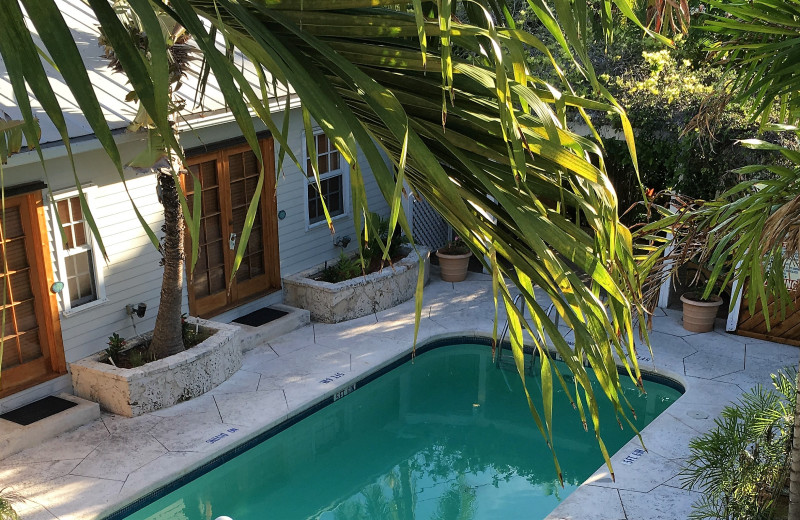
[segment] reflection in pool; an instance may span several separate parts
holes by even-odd
[[[128,517],[135,519],[175,519],[210,520],[225,515],[235,520],[290,519],[356,520],[391,519],[541,519],[603,463],[592,431],[584,432],[577,414],[561,391],[554,392],[554,444],[564,473],[565,487],[560,487],[550,453],[530,415],[518,375],[513,369],[495,368],[486,345],[450,345],[429,351],[387,373]],[[669,386],[645,380],[646,396],[640,395],[627,378],[622,378],[626,395],[637,412],[636,427],[641,429],[679,397],[681,392]],[[616,451],[633,436],[632,430],[619,431],[610,405],[601,400],[603,437],[610,454]],[[538,378],[527,377],[532,398],[537,401]]]

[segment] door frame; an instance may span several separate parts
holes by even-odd
[[[67,373],[67,369],[62,339],[57,295],[50,290],[54,280],[42,193],[38,190],[6,199],[6,209],[10,206],[19,206],[23,229],[26,239],[26,252],[30,266],[30,277],[31,289],[36,299],[35,308],[36,318],[39,325],[39,338],[43,356],[34,361],[7,369],[1,366],[2,374],[0,378],[0,398],[6,397],[20,391]],[[7,385],[7,377],[18,382]]]
[[[265,137],[260,136],[259,143],[264,163],[265,177],[259,202],[262,219],[262,243],[264,255],[264,274],[269,282],[266,290],[250,291],[241,296],[236,293],[238,286],[230,284],[230,275],[236,251],[224,247],[225,284],[226,290],[216,295],[211,296],[203,303],[204,307],[213,307],[213,309],[197,311],[198,304],[189,275],[189,257],[186,262],[188,299],[190,314],[204,318],[211,317],[281,289],[275,168],[274,157],[274,142],[271,136]],[[247,143],[227,141],[224,147],[215,147],[214,151],[192,155],[186,161],[187,168],[193,165],[214,160],[221,169],[217,171],[217,175],[229,180],[228,165],[225,159],[228,155],[245,152],[252,149]],[[231,198],[229,186],[219,182],[221,215],[231,216]],[[185,238],[186,256],[190,257],[190,238],[187,232]],[[223,224],[221,231],[224,240],[227,224]],[[182,178],[185,190],[188,177],[185,174]]]

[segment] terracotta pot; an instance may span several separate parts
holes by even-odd
[[[464,280],[468,270],[469,260],[472,254],[471,252],[464,254],[455,255],[445,254],[438,251],[436,253],[439,260],[440,270],[440,276],[443,281],[459,282]]]
[[[680,297],[683,304],[683,327],[687,330],[694,332],[708,332],[713,330],[718,308],[723,302],[722,298],[718,296],[711,296],[709,300],[700,300],[697,294],[691,293],[687,293]]]

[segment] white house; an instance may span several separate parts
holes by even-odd
[[[104,349],[112,332],[127,338],[152,328],[159,303],[161,277],[160,258],[137,219],[121,179],[55,70],[46,65],[59,95],[75,157],[75,168],[109,258],[104,260],[84,221],[66,148],[54,126],[39,112],[46,169],[42,167],[36,152],[28,151],[12,156],[4,169],[5,213],[0,248],[8,264],[5,333],[0,382],[0,414],[53,393],[72,391],[66,364]],[[185,150],[189,168],[199,173],[203,184],[203,211],[199,260],[192,284],[184,289],[184,309],[188,314],[228,321],[261,307],[282,301],[281,278],[338,256],[339,251],[319,209],[316,192],[292,161],[286,160],[277,176],[277,191],[271,179],[264,187],[261,205],[246,254],[232,287],[228,286],[233,253],[231,243],[237,240],[258,173],[257,161],[223,103],[217,85],[210,83],[201,106],[194,107],[196,72],[179,91],[191,112],[179,126],[179,138]],[[97,25],[80,0],[61,0],[62,9],[75,37],[124,161],[134,158],[145,146],[145,133],[125,130],[135,115],[136,107],[123,101],[129,89],[124,76],[110,70],[97,42]],[[349,168],[323,135],[316,137],[323,187],[338,235],[355,237],[349,197]],[[162,208],[157,199],[155,175],[126,168],[125,179],[132,200],[155,233],[161,236]],[[290,92],[279,92],[271,107],[277,120],[290,117],[289,145],[303,162],[307,159],[304,132],[297,98]],[[14,118],[21,118],[5,68],[0,60],[0,109]],[[366,176],[370,210],[385,214],[389,209],[371,176]],[[276,144],[266,130],[259,135],[273,172],[277,162]],[[147,304],[146,315],[141,319],[126,313],[126,304]],[[59,212],[66,242],[56,228],[55,210]],[[256,76],[246,71],[258,90]],[[289,96],[289,113],[282,112]]]

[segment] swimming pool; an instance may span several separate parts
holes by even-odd
[[[489,347],[478,344],[460,344],[430,348],[417,356],[414,363],[403,363],[377,377],[357,384],[357,392],[341,391],[333,402],[289,427],[283,427],[263,442],[236,450],[241,454],[212,461],[214,469],[188,482],[154,501],[153,494],[116,513],[109,518],[209,520],[224,515],[237,520],[318,518],[323,520],[472,518],[477,519],[542,518],[603,463],[592,432],[583,432],[578,416],[560,391],[554,392],[554,442],[564,474],[565,488],[559,485],[549,451],[531,419],[516,371],[494,368]],[[624,392],[637,412],[636,428],[643,428],[682,394],[674,385],[644,381],[648,394],[642,397],[627,379],[623,379]],[[615,452],[633,436],[632,430],[619,431],[610,406],[601,401],[603,437],[610,454]],[[530,376],[527,384],[535,400],[538,381]]]

